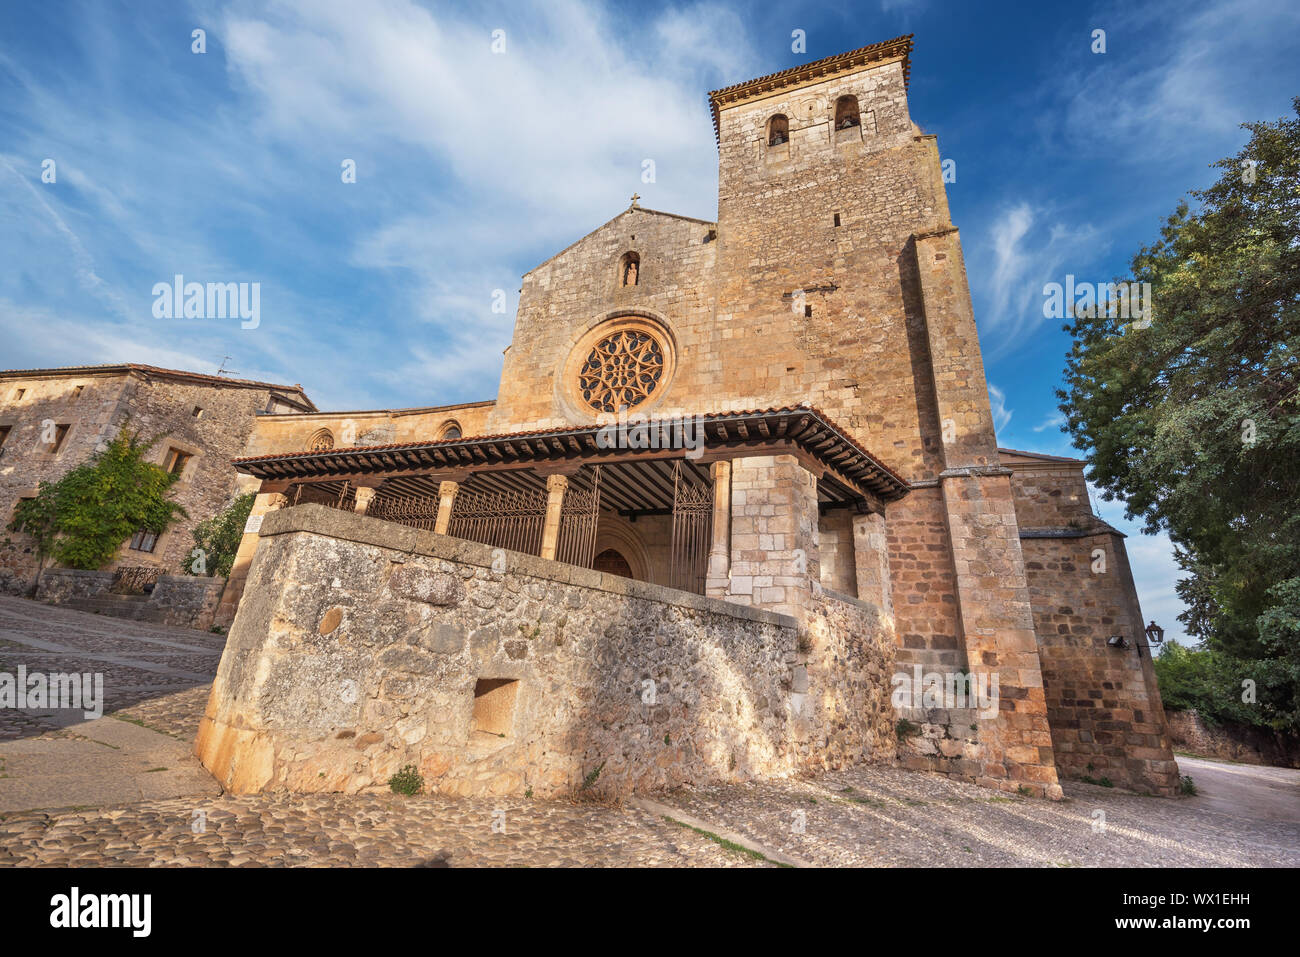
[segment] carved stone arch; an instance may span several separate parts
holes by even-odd
[[[602,511],[599,517],[594,553],[598,555],[609,549],[616,550],[627,562],[634,580],[650,582],[650,562],[643,538],[639,530],[626,519],[616,513]]]
[[[766,142],[769,147],[782,145],[789,141],[790,129],[789,117],[783,113],[776,113],[769,118],[766,125]]]
[[[438,440],[453,439],[463,437],[463,430],[461,424],[455,419],[448,419],[439,426],[436,437]]]
[[[620,257],[617,278],[618,288],[634,288],[640,285],[641,275],[641,258],[638,252],[630,249]]]
[[[326,428],[319,428],[309,436],[307,447],[309,451],[325,451],[334,448],[335,444],[334,436],[330,430]]]
[[[845,93],[835,98],[833,105],[832,128],[837,134],[850,130],[861,130],[863,119],[859,99],[855,94]]]

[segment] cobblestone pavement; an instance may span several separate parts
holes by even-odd
[[[26,812],[0,816],[0,865],[99,866],[245,865],[252,866],[523,866],[550,867],[765,866],[747,854],[729,850],[696,832],[657,818],[638,809],[511,799],[491,801],[386,795],[265,796],[149,802],[120,807],[58,813]]]
[[[539,866],[771,866],[768,862],[642,808],[513,799],[402,798],[392,794],[225,796],[187,754],[224,641],[223,637],[116,620],[0,597],[0,671],[25,663],[30,670],[104,671],[110,717],[90,725],[69,724],[68,715],[0,712],[0,807],[42,808],[0,813],[0,865]],[[1300,770],[1205,767],[1194,772],[1209,785],[1201,797],[1159,800],[1073,782],[1064,783],[1067,800],[1057,803],[1002,794],[938,777],[883,767],[856,768],[809,779],[683,789],[652,797],[712,833],[735,835],[754,848],[820,866],[1300,866],[1300,814],[1284,813],[1292,794],[1300,793]],[[90,799],[4,805],[5,795],[23,794],[20,768],[40,758],[44,772],[85,776]],[[118,778],[129,772],[139,801],[116,797]],[[1249,796],[1266,790],[1271,803],[1262,808]]]
[[[661,802],[743,836],[764,847],[820,866],[1089,866],[1160,867],[1209,866],[1300,866],[1300,820],[1282,821],[1224,813],[1192,797],[1173,799],[1152,798],[1076,782],[1062,783],[1068,800],[1057,802],[1007,795],[941,777],[874,766],[830,773],[814,780],[770,782],[685,789],[657,797]],[[1300,783],[1300,770],[1258,769],[1291,775],[1292,787]]]
[[[121,712],[140,721],[147,715],[159,719],[163,732],[191,739],[226,642],[223,635],[122,620],[0,595],[0,671],[13,672],[21,664],[30,672],[103,673],[104,679],[105,712]],[[49,709],[20,710],[0,708],[0,741],[20,739],[67,725],[75,716]],[[193,699],[201,702],[192,719],[184,713]]]

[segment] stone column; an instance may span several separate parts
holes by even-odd
[[[818,521],[816,478],[791,454],[734,458],[731,463],[731,547],[729,600],[802,618],[820,590],[820,566],[817,535]]]
[[[726,598],[730,584],[731,510],[731,463],[725,459],[712,463],[711,472],[713,483],[712,533],[706,581],[706,593],[707,597]]]
[[[923,304],[944,463],[939,479],[955,576],[955,601],[970,671],[996,674],[1000,681],[1000,707],[996,719],[985,722],[979,736],[984,748],[977,784],[1011,790],[1026,787],[1034,794],[1059,799],[1062,793],[1058,782],[1026,572],[1020,541],[1009,470],[1001,466],[959,237],[955,227],[916,237],[914,248]]]
[[[227,627],[234,619],[251,563],[258,546],[259,538],[260,519],[268,512],[288,505],[287,496],[277,492],[256,494],[246,528],[255,528],[243,534],[213,622]]]
[[[858,598],[876,604],[885,618],[893,621],[892,599],[885,520],[883,515],[872,513],[854,515],[853,522],[853,544]]]
[[[357,513],[366,514],[377,490],[369,487],[357,487],[355,495],[355,504],[354,509]]]
[[[434,530],[437,534],[447,534],[448,529],[455,498],[459,488],[459,483],[454,481],[442,481],[439,486],[439,501]]]
[[[546,478],[548,495],[540,557],[554,560],[557,548],[564,495],[568,484],[568,477],[563,475],[551,475]]]

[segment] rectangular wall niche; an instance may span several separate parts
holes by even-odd
[[[474,691],[473,708],[471,724],[471,735],[481,732],[495,737],[508,736],[512,731],[515,704],[519,682],[514,679],[485,679],[477,680]]]

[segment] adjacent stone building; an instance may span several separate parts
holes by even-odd
[[[180,476],[171,494],[189,513],[160,534],[146,528],[124,543],[108,570],[130,565],[178,575],[193,546],[192,527],[227,505],[237,488],[239,478],[229,461],[243,453],[260,415],[289,416],[316,411],[300,385],[288,386],[179,371],[136,364],[0,371],[0,522],[7,526],[20,499],[35,496],[41,481],[53,481],[84,462],[126,428],[156,441],[149,454],[152,461]],[[0,591],[24,595],[31,589],[38,564],[31,539],[23,534],[0,529]]]
[[[206,765],[232,789],[354,790],[381,784],[399,765],[417,764],[433,788],[461,793],[555,793],[601,783],[614,793],[690,780],[725,780],[886,758],[1008,790],[1058,797],[1060,774],[1108,776],[1115,784],[1168,795],[1178,779],[1121,536],[1090,513],[1081,462],[998,449],[958,231],[950,219],[936,142],[911,120],[906,95],[912,39],[905,36],[712,92],[719,157],[718,221],[631,207],[527,273],[496,401],[442,409],[263,417],[238,468],[262,484],[221,611],[235,622],[196,748]]]

